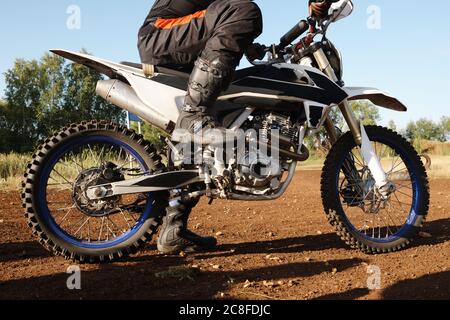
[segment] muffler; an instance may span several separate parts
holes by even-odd
[[[150,123],[167,132],[171,125],[171,121],[154,111],[141,100],[131,86],[128,85],[119,80],[102,80],[97,82],[96,90],[96,94],[104,99],[108,102],[128,111],[149,123]]]

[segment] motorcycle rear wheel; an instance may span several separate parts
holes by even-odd
[[[47,139],[37,150],[25,174],[22,197],[28,225],[41,244],[50,252],[81,263],[111,262],[125,257],[140,250],[146,242],[150,241],[158,229],[168,201],[168,192],[162,192],[137,195],[133,198],[119,198],[90,204],[84,199],[80,188],[85,187],[90,176],[95,174],[100,175],[97,163],[110,161],[115,153],[118,163],[125,168],[131,167],[128,172],[148,175],[164,169],[160,154],[140,134],[114,123],[91,121],[68,126]]]

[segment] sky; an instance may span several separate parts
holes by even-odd
[[[383,109],[381,113],[384,125],[392,119],[402,128],[410,121],[424,117],[437,121],[444,115],[450,116],[450,23],[448,17],[450,10],[450,0],[434,0],[431,7],[427,1],[354,0],[355,10],[351,16],[334,24],[330,28],[328,36],[341,51],[344,58],[344,80],[348,86],[363,86],[379,88],[400,99],[409,109],[408,113],[399,113]],[[154,1],[150,0],[117,1],[103,0],[15,0],[2,2],[0,13],[0,97],[4,96],[4,72],[11,68],[17,58],[38,59],[50,48],[61,48],[77,51],[84,48],[96,56],[115,61],[140,61],[136,46],[138,30]],[[307,15],[307,0],[256,0],[264,14],[264,34],[257,40],[265,44],[276,43],[282,34]]]

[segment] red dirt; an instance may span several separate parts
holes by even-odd
[[[149,244],[146,250],[120,263],[97,265],[81,265],[82,290],[70,291],[65,287],[68,276],[65,272],[71,263],[59,257],[54,257],[40,246],[31,235],[23,217],[19,193],[0,193],[0,299],[355,299],[450,299],[450,194],[450,179],[431,180],[432,200],[429,218],[424,230],[433,237],[419,239],[408,249],[398,253],[370,256],[348,248],[335,234],[333,229],[327,222],[321,205],[319,183],[320,173],[315,171],[299,172],[284,198],[274,202],[257,202],[253,203],[216,201],[211,207],[203,200],[193,213],[190,223],[195,231],[204,234],[215,234],[220,231],[218,250],[212,253],[191,255],[184,257],[158,255],[153,244]],[[201,272],[192,279],[163,279],[156,277],[155,273],[168,270],[169,266],[198,266]],[[368,265],[375,265],[381,268],[381,290],[367,290]],[[250,285],[244,285],[248,279]]]

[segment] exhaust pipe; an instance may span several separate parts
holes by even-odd
[[[167,132],[171,126],[171,121],[165,118],[153,110],[140,99],[132,88],[132,87],[118,80],[101,80],[97,82],[96,90],[96,94],[104,99],[108,102],[128,111],[142,119],[150,123]]]

